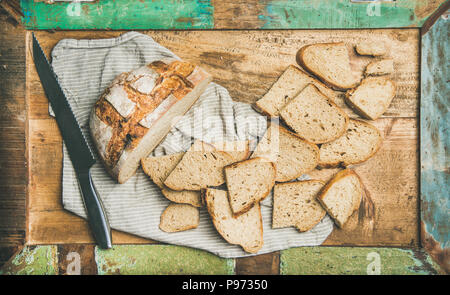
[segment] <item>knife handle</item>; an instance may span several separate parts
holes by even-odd
[[[101,248],[106,249],[112,248],[111,235],[111,231],[103,205],[100,198],[99,199],[98,194],[92,181],[90,169],[84,169],[77,172],[78,180],[84,203],[87,213],[89,226],[97,243]]]

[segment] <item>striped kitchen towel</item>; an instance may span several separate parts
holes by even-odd
[[[117,38],[93,40],[85,40],[63,39],[52,50],[52,64],[60,83],[92,148],[88,126],[89,115],[94,104],[104,90],[118,74],[134,69],[156,60],[169,57],[178,58],[175,54],[157,43],[149,36],[135,32],[128,32]],[[139,169],[136,175],[123,184],[117,184],[106,172],[99,161],[91,170],[94,183],[103,202],[112,228],[161,242],[191,247],[205,250],[226,258],[250,256],[238,246],[229,244],[217,233],[205,208],[200,208],[200,223],[198,228],[176,233],[166,233],[159,229],[160,215],[170,202],[161,193],[157,186]],[[174,127],[164,141],[154,150],[153,155],[163,155],[187,150],[194,139],[201,139],[207,142],[226,140],[244,140],[253,139],[255,143],[264,134],[266,126],[266,118],[255,112],[250,105],[233,101],[226,89],[215,83],[211,83],[196,103]],[[271,195],[262,202],[262,210],[264,234],[264,246],[257,254],[267,253],[292,247],[320,245],[333,230],[332,220],[327,216],[315,227],[308,232],[300,233],[294,228],[271,229],[272,212]],[[63,147],[63,205],[65,209],[85,218],[86,214],[73,167],[65,147]]]

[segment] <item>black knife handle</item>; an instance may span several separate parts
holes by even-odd
[[[91,177],[90,169],[80,169],[80,171],[77,171],[78,180],[88,217],[88,222],[92,231],[94,238],[99,246],[104,249],[112,248],[111,230],[105,212],[103,205],[100,198],[99,198]]]

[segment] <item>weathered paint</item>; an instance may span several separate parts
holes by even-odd
[[[65,2],[56,2],[50,5],[43,2],[20,0],[24,16],[21,20],[27,29],[210,29],[214,28],[214,2],[210,0],[181,0],[173,1],[151,0],[129,1],[125,0],[107,1],[96,1],[92,3],[73,4]],[[445,0],[407,0],[373,3],[355,3],[350,0],[276,0],[266,1],[260,0],[257,5],[262,10],[256,9],[251,11],[255,19],[259,19],[257,27],[264,29],[301,29],[324,28],[379,28],[420,27],[433,12]],[[220,27],[224,29],[247,29],[238,22],[232,27]],[[228,4],[231,10],[235,5],[230,0],[219,3],[226,8]],[[241,15],[247,20],[250,15]]]
[[[213,28],[213,8],[209,0],[180,0],[174,1],[152,0],[130,1],[126,0],[104,1],[96,1],[92,3],[60,2],[56,2],[50,5],[44,2],[38,2],[26,0],[20,0],[24,17],[22,18],[22,22],[27,29],[208,29]]]
[[[422,234],[421,238],[423,247],[433,252],[432,256],[450,273],[450,238],[449,229],[450,211],[449,207],[450,193],[450,153],[448,149],[450,145],[449,127],[450,121],[449,109],[450,105],[450,86],[448,81],[450,65],[448,55],[449,44],[448,39],[450,22],[447,17],[439,17],[437,21],[426,34],[422,36],[421,65],[421,92],[420,115],[420,127],[421,139],[420,143],[421,155],[421,208]]]
[[[95,252],[95,258],[98,269],[98,274],[187,274],[191,275],[198,274],[206,274],[210,275],[217,274],[234,274],[234,259],[224,259],[207,252],[195,249],[185,247],[166,245],[125,245],[123,246],[116,246],[109,250],[102,250],[96,247]]]
[[[441,273],[439,266],[433,262],[431,258],[422,250],[390,248],[343,247],[302,247],[300,248],[292,248],[281,252],[280,273],[287,275],[320,275],[331,274],[336,275],[340,274],[363,275],[368,274],[368,267],[372,266],[377,255],[379,255],[379,274],[385,275],[390,274],[400,275],[407,274],[422,274],[424,275]]]
[[[53,275],[58,274],[58,267],[57,246],[25,246],[20,253],[15,256],[8,262],[4,264],[0,270],[0,274],[30,275]]]

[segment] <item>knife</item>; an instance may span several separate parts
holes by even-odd
[[[56,76],[33,32],[33,59],[44,90],[47,97],[54,112],[57,123],[71,160],[75,169],[84,204],[86,209],[90,228],[97,243],[101,248],[108,249],[112,247],[111,236],[111,231],[104,208],[92,181],[90,169],[96,161],[76,119],[69,103],[57,80]]]

